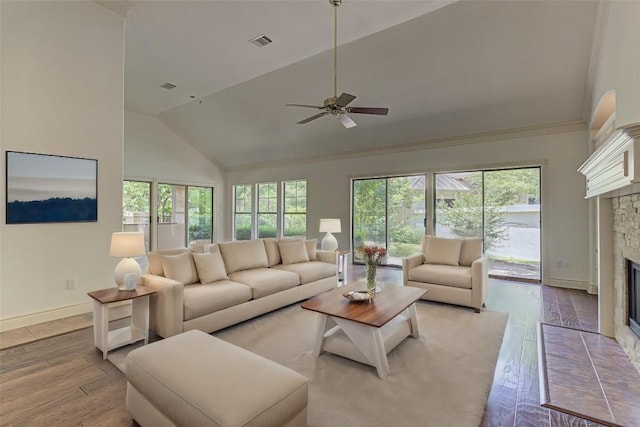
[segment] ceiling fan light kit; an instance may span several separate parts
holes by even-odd
[[[363,114],[384,115],[388,115],[388,108],[378,107],[347,107],[351,102],[356,99],[356,96],[346,93],[342,93],[339,97],[337,94],[337,9],[341,4],[343,0],[329,0],[329,2],[334,8],[334,74],[333,85],[334,92],[333,96],[325,99],[322,106],[309,105],[303,104],[285,104],[289,106],[318,109],[323,111],[296,123],[299,124],[305,124],[324,116],[331,115],[338,119],[345,128],[351,128],[357,125],[348,114]]]

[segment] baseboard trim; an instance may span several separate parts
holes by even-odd
[[[30,326],[36,324],[50,321],[81,314],[87,313],[92,311],[92,302],[78,304],[30,314],[18,316],[0,320],[0,332]]]
[[[589,283],[585,281],[572,280],[555,278],[549,278],[549,285],[552,286],[570,289],[576,289],[581,290],[588,291],[589,287]]]

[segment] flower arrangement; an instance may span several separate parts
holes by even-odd
[[[367,290],[374,295],[376,291],[376,266],[380,263],[380,259],[386,255],[386,248],[376,245],[369,245],[361,244],[355,251],[363,256],[366,267],[366,274]]]
[[[380,259],[386,255],[386,248],[376,245],[371,245],[361,244],[356,250],[356,252],[362,255],[364,259],[365,264],[380,264]]]

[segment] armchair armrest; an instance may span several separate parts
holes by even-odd
[[[318,261],[320,261],[335,264],[337,261],[337,254],[335,251],[317,250],[316,251],[316,257]]]
[[[486,255],[483,255],[472,263],[471,267],[472,285],[472,305],[478,313],[483,305],[488,294],[488,259]]]
[[[150,329],[164,338],[166,338],[183,332],[183,315],[184,311],[183,296],[184,285],[177,281],[167,278],[147,273],[141,275],[142,285],[155,290],[155,294],[151,295],[150,302]]]
[[[408,278],[408,272],[412,269],[422,264],[424,260],[423,254],[418,254],[407,257],[403,257],[402,260],[403,282],[403,285],[407,286]]]

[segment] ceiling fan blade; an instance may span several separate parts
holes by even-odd
[[[351,107],[346,110],[350,113],[363,114],[386,115],[388,114],[389,109],[387,108],[365,107]]]
[[[316,119],[317,119],[328,114],[327,112],[323,112],[316,115],[310,117],[301,121],[297,122],[297,124],[304,124]]]
[[[310,108],[318,109],[322,109],[325,107],[321,106],[317,106],[301,104],[285,104],[285,106],[303,107]]]
[[[357,126],[357,125],[348,115],[344,114],[341,114],[337,116],[338,119],[342,124],[345,128],[351,128]]]
[[[356,96],[351,95],[346,93],[342,93],[336,100],[334,104],[340,107],[344,107],[346,106],[354,100],[356,99]]]

